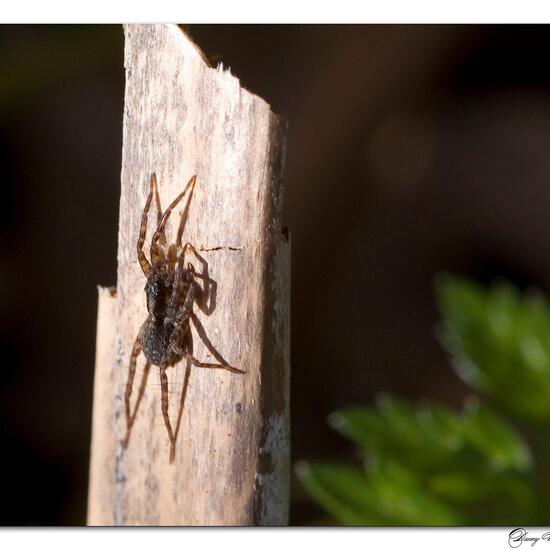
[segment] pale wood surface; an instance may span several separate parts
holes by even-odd
[[[99,525],[274,525],[287,523],[289,479],[289,294],[290,246],[280,227],[285,126],[262,99],[244,90],[227,70],[209,68],[191,41],[174,25],[126,25],[126,82],[119,232],[117,294],[114,308],[100,292],[100,301],[88,523]],[[157,174],[162,209],[173,200],[194,173],[198,177],[182,239],[194,244],[208,263],[209,276],[217,282],[216,307],[209,316],[194,308],[213,346],[228,363],[247,372],[241,375],[219,370],[190,369],[174,465],[169,465],[169,441],[161,415],[159,370],[153,366],[128,449],[124,451],[119,443],[125,432],[123,395],[132,343],[146,316],[144,278],[137,261],[135,248],[151,172]],[[183,362],[168,371],[170,386],[170,412],[174,425],[187,366]],[[215,362],[199,335],[193,330],[193,354],[201,360]],[[175,210],[167,228],[168,244],[174,241],[183,206]],[[139,356],[134,395],[140,380],[145,358]],[[154,205],[149,216],[148,241],[152,234],[156,213]]]
[[[114,427],[114,420],[113,416],[114,408],[114,386],[117,375],[116,370],[115,338],[116,332],[115,324],[117,303],[114,289],[98,287],[98,308],[96,342],[96,354],[94,388],[94,411],[92,425],[92,442],[91,446],[88,521],[92,525],[111,525],[113,520],[106,503],[114,502],[114,484],[111,479],[115,469],[115,462],[117,443]]]

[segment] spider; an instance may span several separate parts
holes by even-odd
[[[191,243],[187,242],[183,247],[174,266],[165,256],[159,245],[161,239],[165,240],[165,227],[170,214],[189,189],[191,197],[197,176],[192,177],[185,188],[168,207],[161,217],[151,241],[150,254],[151,262],[148,261],[143,249],[147,227],[147,217],[154,193],[158,193],[156,176],[153,172],[150,179],[150,191],[143,211],[137,247],[138,260],[146,279],[145,289],[148,315],[141,327],[135,340],[131,354],[128,377],[124,396],[127,432],[122,444],[127,449],[131,431],[145,387],[151,364],[159,367],[161,387],[161,401],[162,413],[170,441],[170,463],[174,463],[176,437],[168,413],[168,381],[166,369],[184,359],[194,367],[222,369],[241,374],[245,372],[225,364],[205,363],[200,361],[192,355],[190,337],[190,319],[197,326],[197,319],[193,312],[193,306],[201,294],[202,289],[195,279],[206,277],[197,273],[190,262],[184,268],[185,256],[188,249],[204,264],[205,262]],[[142,350],[146,361],[134,411],[131,414],[130,401],[136,368],[137,359]]]

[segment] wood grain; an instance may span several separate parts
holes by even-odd
[[[209,67],[195,46],[176,25],[125,25],[125,56],[126,78],[121,185],[116,306],[111,320],[100,303],[88,522],[103,525],[279,525],[287,523],[289,490],[289,299],[290,245],[281,228],[282,178],[286,124],[273,114],[265,101],[243,89],[227,69]],[[174,465],[169,465],[169,441],[161,414],[159,369],[153,366],[127,451],[119,443],[125,432],[123,393],[133,341],[146,314],[143,276],[135,255],[141,215],[153,171],[157,175],[161,204],[164,210],[196,173],[197,179],[182,238],[199,248],[217,285],[215,307],[209,315],[194,309],[212,346],[229,364],[246,371],[242,376],[224,371],[190,368],[183,362],[168,370],[170,385],[170,414],[174,425],[188,368],[189,372]],[[193,331],[193,354],[201,360],[216,362],[200,335]],[[174,242],[183,206],[174,210],[167,229],[167,244]],[[150,214],[147,238],[151,238],[156,215],[154,206]],[[112,340],[99,335],[105,332],[104,323],[114,328]],[[144,362],[143,355],[138,360],[136,387],[140,380]]]
[[[107,504],[114,502],[114,479],[117,442],[114,427],[114,390],[117,370],[115,350],[116,320],[117,303],[114,289],[98,287],[98,308],[96,342],[96,355],[94,389],[94,411],[92,423],[92,439],[91,446],[88,521],[89,525],[112,525],[112,515]]]

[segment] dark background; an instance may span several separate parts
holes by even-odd
[[[284,222],[292,229],[292,460],[345,457],[352,448],[325,424],[328,412],[355,401],[369,403],[377,392],[387,390],[412,399],[433,398],[459,407],[466,392],[432,333],[438,317],[433,298],[433,275],[443,269],[472,276],[484,282],[503,275],[521,287],[535,285],[550,290],[550,84],[548,27],[540,26],[277,26],[194,25],[186,28],[210,58],[230,66],[245,87],[265,98],[277,113],[287,113],[289,125]],[[1,524],[75,525],[85,523],[94,358],[97,284],[114,285],[124,84],[122,27],[116,26],[0,26],[0,145],[3,205],[0,220],[0,395],[2,496],[0,510]],[[291,519],[294,524],[313,522],[320,513],[294,481]]]

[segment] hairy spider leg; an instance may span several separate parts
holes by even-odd
[[[175,430],[174,429],[174,434],[175,440],[177,440],[181,424],[182,417],[187,393],[191,371],[191,366],[188,362],[186,365],[184,378],[180,395],[180,400]],[[192,351],[193,349],[193,344],[190,331],[186,331],[184,347]]]
[[[143,212],[141,221],[140,230],[137,246],[138,259],[141,267],[146,277],[148,276],[151,269],[151,265],[147,259],[143,249],[147,228],[148,212],[152,201],[153,195],[157,185],[155,172],[150,177],[150,190]]]
[[[193,176],[189,181],[185,188],[168,207],[164,213],[160,222],[152,238],[150,252],[152,264],[157,265],[162,263],[162,257],[159,251],[158,242],[160,238],[164,235],[165,227],[168,219],[172,211],[178,203],[184,196],[190,187],[194,186],[196,180],[196,176]]]
[[[187,186],[192,185],[187,200],[183,209],[178,228],[176,236],[175,245],[177,248],[181,248],[181,244],[184,230],[188,219],[188,214],[195,187],[195,181],[191,182],[188,182]]]
[[[192,311],[192,307],[195,294],[195,289],[198,285],[194,281],[190,287],[188,293],[184,302],[180,308],[175,318],[175,327],[171,335],[168,350],[172,350],[178,355],[183,357],[195,367],[204,368],[211,368],[227,370],[231,372],[240,374],[245,372],[226,364],[204,363],[200,361],[185,349],[182,349],[179,345],[186,333],[189,329],[188,320],[195,317]]]
[[[141,352],[141,329],[135,340],[132,351],[130,359],[129,369],[125,393],[124,400],[125,398],[125,408],[127,424],[129,423],[130,419],[130,399],[132,391],[136,368],[137,358]]]
[[[196,358],[186,351],[181,355],[194,366],[199,368],[218,369],[222,369],[237,374],[243,374],[246,372],[239,369],[232,367],[229,365],[210,363],[205,363],[201,362]]]
[[[129,441],[131,430],[133,426],[136,419],[140,404],[142,400],[145,391],[150,370],[151,366],[151,362],[147,361],[144,366],[144,370],[143,372],[134,410],[134,411],[127,421],[127,434],[123,442],[124,448],[127,448]]]
[[[130,360],[130,364],[126,388],[124,397],[125,401],[125,410],[127,429],[126,435],[122,443],[124,448],[127,448],[129,441],[131,430],[136,418],[139,407],[145,390],[150,367],[149,360],[145,364],[133,414],[131,413],[130,400],[132,392],[135,374],[137,359],[141,351],[141,329],[135,341]]]
[[[181,292],[185,288],[184,279],[189,272],[190,271],[184,269],[183,265],[184,263],[185,253],[188,246],[192,246],[188,241],[184,246],[178,258],[170,301],[167,310],[167,317],[175,317],[178,298]]]
[[[169,405],[168,396],[168,382],[166,373],[166,369],[169,365],[168,362],[174,351],[181,357],[181,353],[178,353],[179,346],[175,345],[175,341],[183,341],[189,328],[189,324],[188,320],[195,296],[195,288],[196,284],[192,280],[187,292],[184,302],[174,319],[176,325],[170,337],[170,340],[160,365],[161,394],[162,412],[170,440],[170,463],[173,463],[175,459],[175,448],[176,438],[170,420],[168,410]],[[183,311],[188,314],[179,314]]]
[[[176,326],[170,338],[170,344],[178,335],[174,333],[188,322],[189,318],[195,299],[197,291],[200,288],[194,280],[190,277],[188,290],[184,301],[178,310],[174,320]]]
[[[197,292],[196,301],[201,311],[207,315],[211,314],[214,308],[217,285],[215,281],[209,277],[208,268],[208,264],[204,258],[200,255],[194,246],[188,240],[183,247],[178,260],[176,275],[176,281],[179,281],[185,272],[190,272],[194,277],[204,280],[203,287],[197,286]],[[193,265],[189,263],[186,271],[183,267],[185,255],[188,248],[192,251],[194,255],[202,266],[202,273],[197,273]],[[173,293],[173,300],[170,305],[175,307],[175,297]],[[177,291],[174,288],[174,293]]]
[[[169,402],[168,381],[166,373],[166,369],[169,365],[167,360],[174,354],[185,359],[194,366],[202,368],[214,368],[227,370],[231,372],[240,374],[245,372],[227,365],[219,364],[202,363],[187,351],[187,345],[180,347],[180,342],[183,342],[189,331],[189,319],[192,314],[192,308],[198,286],[196,282],[191,281],[190,285],[183,303],[174,319],[175,326],[170,337],[170,340],[160,366],[161,393],[162,413],[169,437],[171,446],[170,451],[170,463],[173,463],[175,459],[175,451],[176,437],[170,421],[169,412]]]
[[[160,196],[158,191],[158,187],[159,186],[155,185],[155,201],[157,217],[155,227],[158,227],[161,221],[163,213],[160,200]],[[160,240],[161,244],[165,244],[166,239],[165,238]]]
[[[246,371],[230,366],[215,348],[208,337],[204,328],[195,313],[191,310],[190,314],[190,318],[200,338],[206,347],[214,357],[218,360],[219,364],[205,363],[196,366],[200,366],[204,368],[223,368],[237,374],[244,374]]]
[[[168,379],[166,373],[166,368],[169,366],[166,359],[164,358],[159,368],[161,385],[161,402],[163,418],[167,429],[170,441],[170,463],[173,463],[175,458],[175,438],[168,412],[169,401],[168,398],[169,394],[168,389]]]
[[[178,410],[175,430],[172,429],[171,423],[168,412],[168,383],[166,373],[166,367],[161,367],[160,372],[162,391],[161,395],[162,405],[162,412],[165,424],[166,425],[170,440],[170,463],[173,464],[175,460],[176,448],[176,443],[181,423],[190,375],[191,368],[188,362],[186,369],[180,397],[180,401]]]

